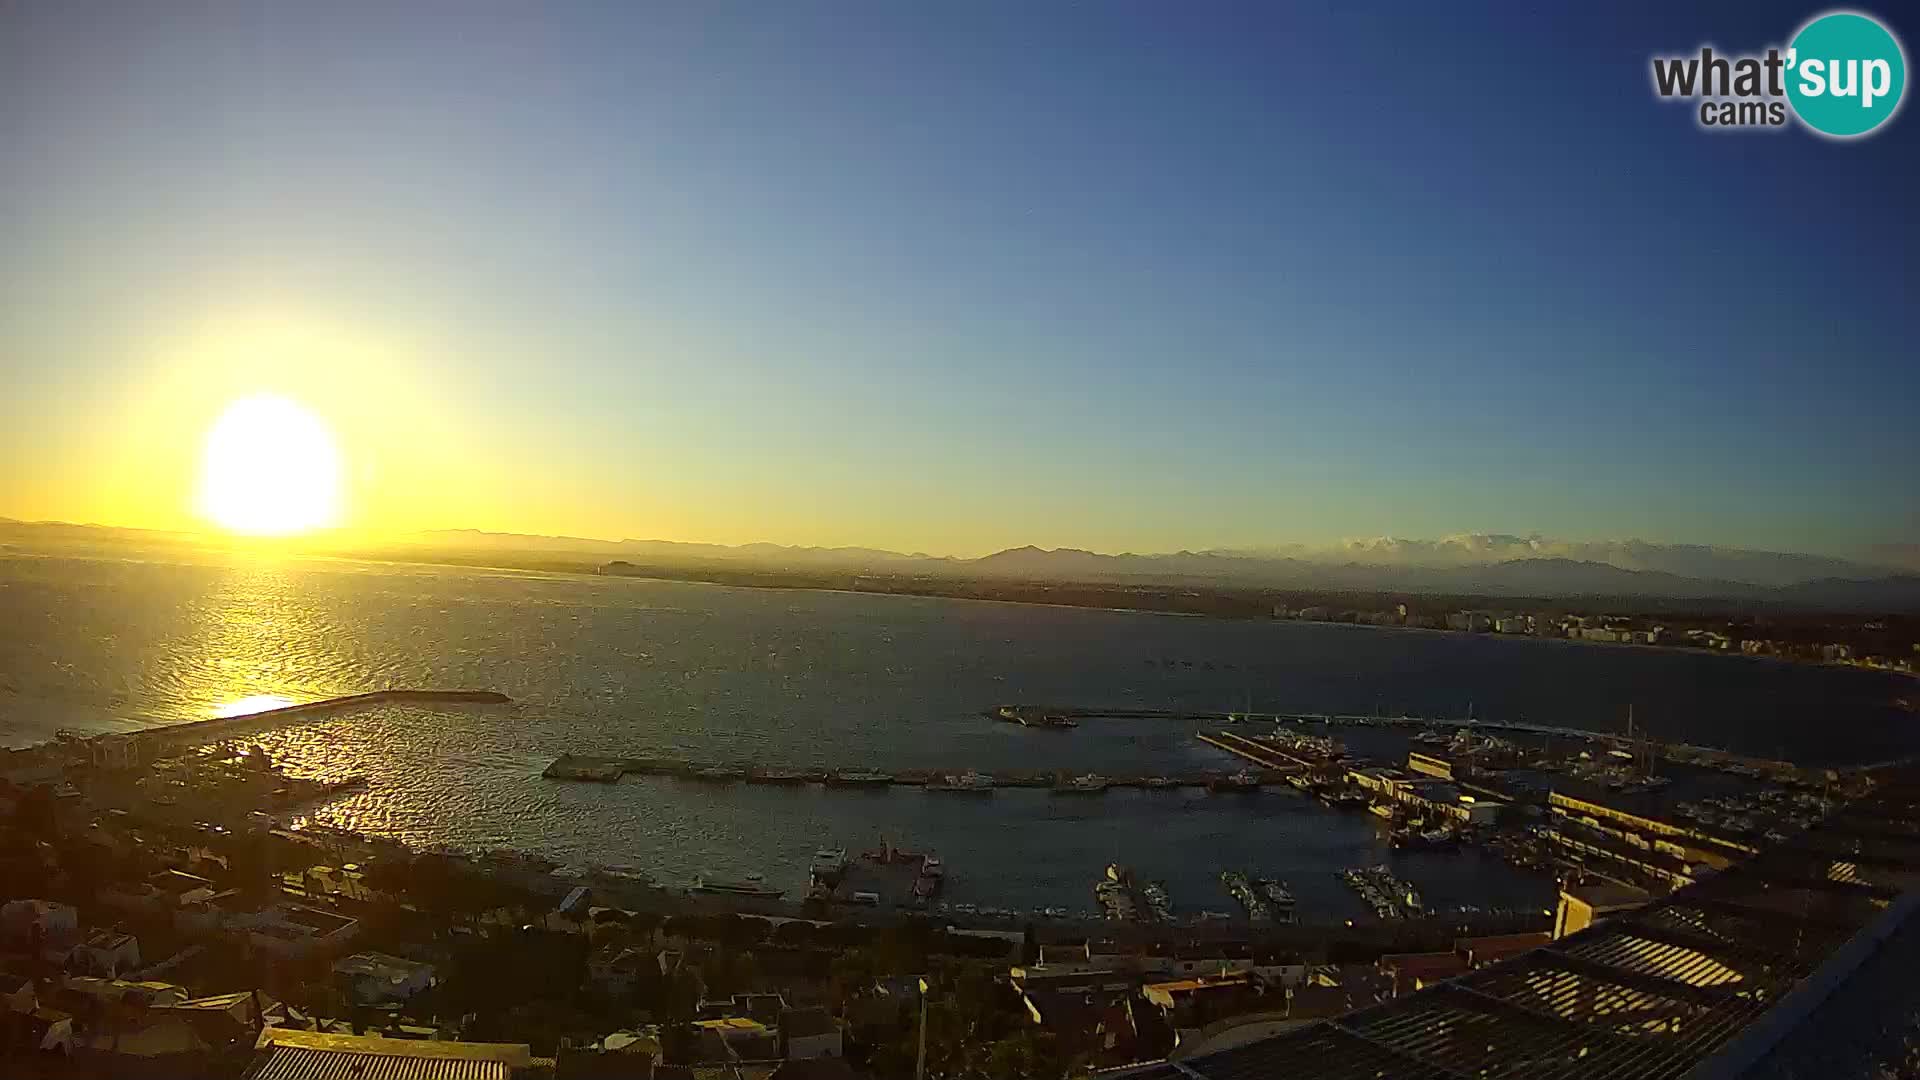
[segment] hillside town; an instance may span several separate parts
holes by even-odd
[[[1276,928],[1274,934],[1119,926],[1096,936],[1068,927],[967,929],[936,918],[762,917],[615,874],[556,876],[551,865],[509,854],[475,857],[413,850],[289,821],[326,786],[290,778],[261,749],[227,742],[152,761],[107,759],[77,741],[8,754],[0,800],[0,987],[6,1076],[270,1077],[379,1058],[466,1063],[467,1075],[510,1077],[822,1077],[911,1075],[924,1037],[928,1076],[1049,1077],[1164,1057],[1177,1047],[1241,1038],[1380,1001],[1548,940],[1539,930],[1464,936],[1441,919],[1357,928]]]

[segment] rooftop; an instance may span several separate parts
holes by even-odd
[[[1168,1065],[1142,1066],[1126,1075],[1154,1080],[1243,1080],[1296,1073],[1326,1080],[1350,1077],[1442,1080],[1518,1078],[1655,1078],[1873,1074],[1911,1029],[1912,997],[1907,974],[1920,947],[1920,895],[1905,895],[1920,882],[1920,771],[1910,768],[1877,774],[1878,788],[1793,839],[1671,896],[1505,961],[1396,999],[1245,1046]]]
[[[1568,885],[1563,891],[1566,895],[1598,910],[1629,908],[1647,903],[1650,898],[1648,892],[1635,887],[1612,883]]]
[[[245,1075],[248,1080],[328,1080],[351,1077],[360,1080],[503,1080],[532,1065],[530,1049],[526,1044],[471,1043],[433,1040],[414,1040],[345,1035],[267,1028],[259,1034],[255,1060]]]
[[[430,973],[433,969],[431,965],[383,953],[369,951],[354,954],[337,960],[332,966],[332,970],[338,974],[379,979],[399,983],[423,971]]]

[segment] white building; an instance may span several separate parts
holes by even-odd
[[[356,1002],[369,1005],[403,1002],[434,985],[436,980],[435,968],[431,965],[377,952],[362,952],[334,961],[332,972],[345,983],[348,995]]]

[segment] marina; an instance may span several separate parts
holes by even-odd
[[[1340,879],[1356,892],[1374,911],[1379,918],[1389,921],[1403,918],[1424,916],[1428,912],[1417,889],[1410,883],[1395,876],[1390,868],[1382,864],[1370,867],[1346,869],[1340,872]]]
[[[1284,882],[1256,878],[1238,871],[1226,870],[1220,873],[1221,884],[1235,901],[1240,904],[1250,922],[1262,924],[1294,922],[1296,900]]]
[[[1098,719],[1121,720],[1158,720],[1227,725],[1313,725],[1325,728],[1414,728],[1431,733],[1492,732],[1506,732],[1586,741],[1629,753],[1637,745],[1633,735],[1516,720],[1349,714],[1196,710],[1192,709],[1031,705],[1001,705],[989,710],[988,715],[1043,716],[1075,721]],[[1720,769],[1739,775],[1790,782],[1801,777],[1803,769],[1790,761],[1739,754],[1723,749],[1680,742],[1657,742],[1652,750],[1665,761]],[[1285,758],[1287,750],[1306,745],[1296,742],[1290,746],[1272,745],[1273,752]]]

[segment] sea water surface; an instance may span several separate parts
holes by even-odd
[[[1286,788],[1251,796],[1117,791],[1090,798],[1019,789],[986,796],[716,785],[637,777],[609,786],[543,781],[538,773],[559,753],[668,754],[779,765],[1174,772],[1234,765],[1172,721],[1090,721],[1073,732],[1032,731],[984,719],[980,710],[1001,702],[1474,716],[1618,730],[1630,705],[1640,726],[1664,737],[1830,764],[1876,760],[1916,751],[1920,731],[1892,701],[1913,692],[1909,680],[1868,673],[1657,650],[1300,623],[1213,620],[1043,606],[322,560],[76,558],[17,554],[0,558],[0,740],[21,746],[60,728],[114,730],[201,718],[254,698],[306,699],[391,686],[500,689],[517,701],[503,709],[385,707],[286,727],[257,737],[299,773],[367,776],[369,788],[318,810],[320,820],[420,844],[528,849],[567,862],[632,863],[669,882],[760,871],[774,884],[797,888],[815,846],[875,847],[883,839],[940,853],[951,868],[954,901],[1088,908],[1090,882],[1111,859],[1167,881],[1177,908],[1228,910],[1216,876],[1223,867],[1287,878],[1311,918],[1361,913],[1332,872],[1342,866],[1389,860],[1437,905],[1531,906],[1549,901],[1551,885],[1479,854],[1394,854],[1371,817],[1336,814]]]

